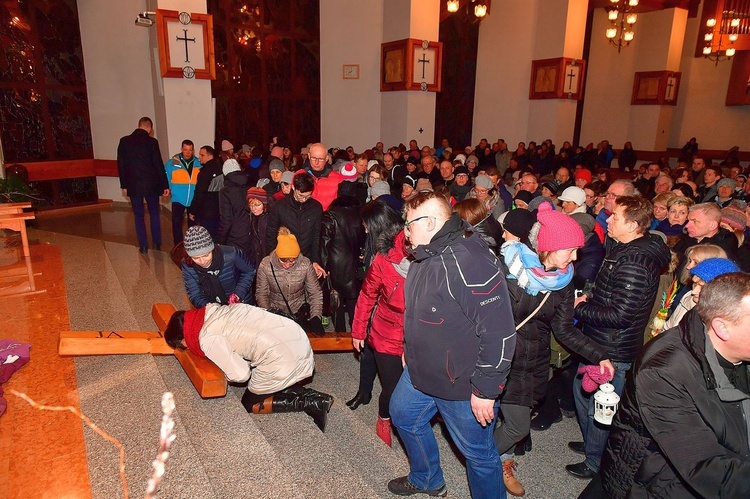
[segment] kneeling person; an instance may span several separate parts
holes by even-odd
[[[211,303],[197,310],[178,311],[173,314],[164,335],[167,343],[173,348],[188,349],[193,354],[207,358],[216,364],[232,382],[247,382],[247,389],[242,398],[242,403],[248,412],[259,414],[286,412],[304,412],[312,417],[316,425],[324,432],[328,413],[333,401],[332,396],[298,385],[301,381],[312,376],[314,368],[313,352],[306,334],[294,321],[253,306],[240,303],[226,306]]]

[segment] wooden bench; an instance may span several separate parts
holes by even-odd
[[[22,212],[23,208],[12,207],[8,209],[14,210],[14,212],[0,211],[0,228],[13,230],[21,233],[24,257],[29,257],[30,255],[28,240],[26,229],[26,221],[35,219],[35,216],[33,212]]]
[[[0,203],[0,214],[15,214],[24,212],[25,209],[31,208],[31,202],[17,202],[15,203]]]

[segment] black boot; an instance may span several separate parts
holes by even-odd
[[[358,391],[356,395],[350,400],[345,403],[351,410],[355,410],[361,405],[368,405],[370,402],[372,397],[371,393],[363,393]]]
[[[304,400],[304,412],[310,416],[321,431],[325,433],[325,429],[327,422],[328,413],[333,403],[333,397],[329,395],[307,388],[306,388],[303,396]]]
[[[529,433],[525,438],[517,443],[514,452],[514,456],[519,456],[523,455],[527,452],[530,452],[532,449],[532,443],[531,436]]]

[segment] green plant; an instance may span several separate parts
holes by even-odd
[[[14,175],[10,175],[5,179],[0,179],[0,203],[5,203],[26,201],[30,199],[41,200],[37,192],[21,179]]]

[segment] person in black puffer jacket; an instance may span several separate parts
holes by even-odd
[[[635,363],[633,376],[628,379],[624,395],[614,419],[611,435],[603,458],[600,476],[587,487],[581,497],[622,499],[630,497],[692,498],[701,497],[750,498],[750,448],[748,444],[748,427],[750,423],[750,384],[748,380],[748,350],[737,345],[749,342],[748,327],[750,275],[741,273],[732,273],[718,277],[705,285],[700,294],[698,305],[688,313],[678,326],[663,333],[646,345]]]
[[[208,231],[203,226],[193,226],[185,233],[184,244],[187,255],[181,266],[186,289],[190,302],[196,309],[203,307],[209,303],[218,303],[224,305],[235,303],[243,303],[254,304],[251,288],[256,272],[256,267],[242,251],[232,246],[215,246]]]
[[[643,332],[650,318],[651,309],[657,294],[661,269],[670,263],[670,252],[661,237],[649,233],[653,210],[651,203],[645,199],[628,196],[621,196],[616,199],[614,211],[607,221],[608,236],[615,242],[606,256],[596,279],[591,297],[584,295],[576,299],[575,315],[583,324],[583,333],[598,343],[607,346],[607,358],[611,359],[616,369],[612,383],[618,396],[622,393],[626,373],[631,367],[643,344]],[[571,442],[570,447],[585,451],[586,461],[566,466],[567,471],[577,477],[589,479],[597,474],[609,432],[593,422],[593,394],[583,394],[580,376],[574,383],[574,394],[578,419],[584,439],[583,443]]]
[[[224,186],[220,192],[220,224],[218,240],[220,244],[234,246],[246,252],[251,251],[251,242],[250,233],[251,227],[250,214],[246,199],[247,187],[247,177],[241,170],[236,160],[230,159],[223,164],[224,180]]]
[[[355,307],[364,277],[363,265],[360,258],[365,242],[365,232],[359,212],[360,206],[356,196],[356,182],[344,181],[338,185],[338,196],[323,215],[322,220],[320,247],[320,255],[322,266],[330,274],[332,287],[339,293],[341,303],[335,315],[335,331],[350,331],[345,321],[344,312],[349,314],[349,321],[353,320]]]

